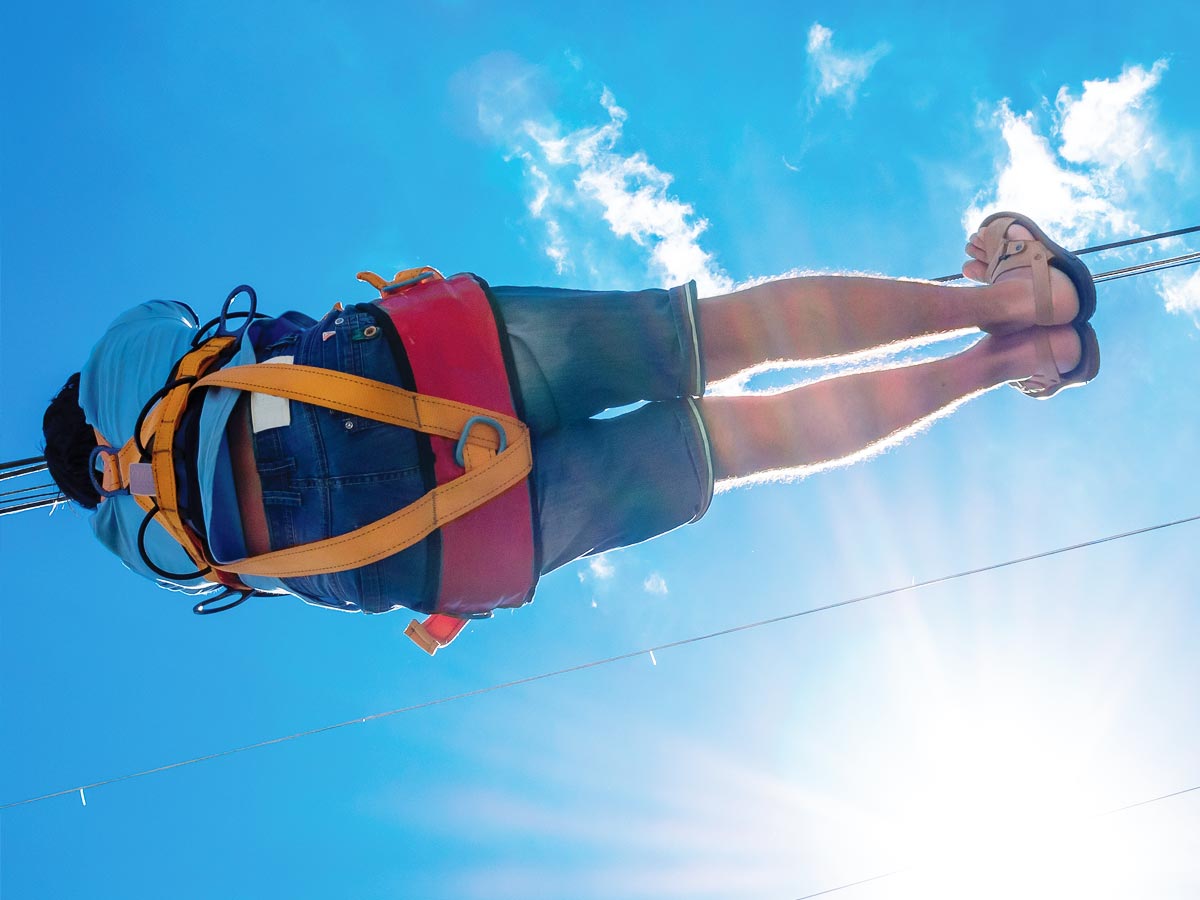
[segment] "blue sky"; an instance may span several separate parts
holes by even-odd
[[[986,209],[1017,205],[1071,240],[1089,241],[1199,223],[1196,8],[1063,3],[1042,21],[947,5],[803,4],[486,4],[464,0],[423,4],[65,4],[4,12],[0,351],[4,460],[36,453],[42,408],[109,320],[136,301],[170,296],[212,313],[233,284],[252,283],[266,309],[316,312],[369,295],[352,274],[426,264],[506,283],[631,288],[695,278],[713,290],[798,269],[931,276],[957,269],[967,225]],[[0,890],[5,898],[412,897],[432,898],[795,897],[910,865],[915,871],[844,892],[843,897],[1194,897],[1200,887],[1200,803],[1194,794],[1096,821],[1088,815],[1200,783],[1195,524],[287,743],[92,790],[0,813]],[[0,610],[0,801],[8,802],[1200,512],[1195,478],[1199,278],[1186,270],[1102,286],[1097,322],[1105,363],[1095,383],[1044,404],[998,389],[867,464],[728,492],[698,525],[547,577],[533,606],[476,626],[432,661],[402,637],[408,615],[344,616],[281,599],[207,619],[127,572],[91,540],[85,515],[65,509],[0,522],[5,591]],[[813,375],[760,375],[749,390]]]

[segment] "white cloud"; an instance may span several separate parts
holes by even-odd
[[[1065,86],[1058,91],[1055,107],[1056,115],[1048,136],[1039,133],[1033,111],[1017,115],[1007,100],[999,102],[992,119],[999,128],[1005,153],[993,185],[981,193],[964,215],[964,229],[972,232],[987,213],[1003,209],[1019,209],[1056,234],[1061,243],[1078,245],[1096,237],[1129,234],[1139,228],[1131,199],[1148,175],[1168,165],[1147,107],[1150,91],[1159,83],[1168,63],[1161,59],[1148,70],[1138,66],[1127,67],[1116,80],[1085,81],[1082,95],[1076,99]]]
[[[612,578],[615,573],[615,567],[609,558],[603,555],[589,558],[589,569],[593,577],[598,580],[607,580]]]
[[[1080,98],[1074,98],[1066,86],[1059,89],[1055,104],[1060,114],[1061,154],[1064,159],[1077,164],[1095,164],[1110,170],[1128,166],[1140,171],[1146,165],[1162,167],[1164,158],[1145,108],[1150,91],[1158,85],[1167,68],[1167,61],[1160,59],[1148,70],[1138,66],[1129,67],[1115,80],[1083,81],[1084,89]]]
[[[729,291],[734,284],[699,242],[709,223],[670,191],[675,177],[651,163],[644,151],[628,152],[620,148],[628,115],[606,88],[599,97],[603,118],[578,128],[567,127],[550,109],[544,98],[554,92],[542,71],[510,55],[494,55],[485,58],[455,79],[474,95],[478,126],[484,134],[507,147],[509,159],[521,162],[530,194],[527,210],[546,227],[542,248],[560,274],[573,273],[597,259],[614,255],[601,246],[606,240],[640,253],[646,262],[646,278],[664,285],[696,279],[701,296]],[[584,116],[597,119],[595,106],[584,112]],[[592,264],[592,278],[601,277]]]
[[[874,66],[890,49],[883,43],[872,49],[861,53],[836,52],[832,46],[833,31],[815,21],[808,31],[807,48],[810,65],[817,81],[813,93],[814,104],[826,98],[838,98],[848,109],[856,102],[858,90],[866,80]]]
[[[1188,274],[1181,272],[1168,272],[1160,276],[1159,290],[1163,298],[1168,312],[1190,315],[1194,317],[1200,317],[1200,270],[1195,270]]]
[[[643,582],[643,588],[647,593],[659,595],[665,595],[669,593],[666,581],[661,574],[654,572],[649,575]]]
[[[561,123],[525,121],[522,132],[533,143],[523,154],[531,179],[538,182],[538,204],[534,216],[545,220],[552,241],[546,252],[562,267],[568,261],[561,219],[564,213],[599,212],[614,236],[628,238],[648,252],[651,273],[673,285],[696,278],[701,295],[725,292],[733,283],[717,266],[711,254],[700,247],[699,236],[708,228],[708,221],[695,215],[694,208],[669,193],[674,177],[651,164],[644,152],[624,154],[616,150],[628,113],[616,103],[612,93],[605,88],[600,101],[608,115],[608,122],[562,133]],[[544,171],[538,164],[556,172],[558,187],[553,191],[544,191]]]

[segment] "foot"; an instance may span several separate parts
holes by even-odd
[[[1004,297],[1001,306],[1004,311],[999,318],[982,326],[983,330],[993,334],[1007,334],[1019,331],[1036,324],[1036,313],[1033,294],[1033,270],[1031,265],[1012,269],[1001,274],[993,284],[1006,284],[1011,292]],[[1078,293],[1069,276],[1064,272],[1052,266],[1049,270],[1054,325],[1064,324],[1075,320],[1080,308]],[[987,272],[991,262],[984,244],[984,228],[970,237],[966,250],[971,259],[962,266],[963,276],[979,282],[986,282]],[[1013,222],[1005,232],[1005,239],[1036,241],[1036,237],[1022,225]]]
[[[1059,382],[1063,376],[1079,367],[1082,358],[1083,348],[1080,336],[1075,327],[1069,324],[1043,327],[1032,326],[1009,334],[993,334],[980,342],[981,349],[994,359],[996,366],[996,382],[1019,382],[1022,390],[1035,396]],[[1049,341],[1050,357],[1046,357],[1039,344],[1044,339]]]

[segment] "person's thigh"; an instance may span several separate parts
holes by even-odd
[[[609,292],[506,286],[490,288],[498,313],[498,324],[509,343],[524,419],[534,432],[548,431],[564,424],[585,420],[605,410],[643,401],[660,401],[704,394],[704,375],[701,364],[695,282],[667,290],[656,289],[632,292]]]
[[[615,418],[586,420],[535,437],[533,474],[537,496],[536,513],[543,574],[581,557],[645,540],[701,518],[711,501],[714,479],[708,439],[697,405],[690,398],[649,404]]]

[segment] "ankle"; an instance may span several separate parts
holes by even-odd
[[[1029,376],[1029,354],[1026,347],[1027,339],[1022,333],[990,334],[971,347],[968,352],[977,355],[976,364],[981,375],[981,383],[987,387],[993,387]]]
[[[993,328],[1023,328],[1033,323],[1028,318],[1030,295],[1030,288],[1028,284],[1018,279],[1006,279],[977,289],[981,293],[980,314],[981,319],[980,327]]]

